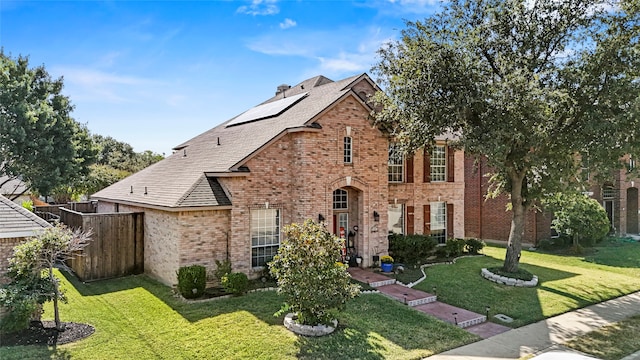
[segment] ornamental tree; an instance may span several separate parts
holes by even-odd
[[[279,314],[285,311],[295,312],[297,316],[297,322],[308,325],[329,324],[332,319],[330,311],[334,309],[339,310],[345,306],[346,302],[359,294],[359,285],[351,284],[346,265],[338,262],[343,240],[328,232],[324,226],[307,219],[303,224],[291,224],[284,228],[285,239],[281,244],[277,254],[269,265],[271,274],[277,279],[278,292],[285,296],[286,304]]]
[[[436,136],[450,133],[449,141],[470,155],[487,159],[491,169],[492,194],[508,193],[512,215],[511,227],[503,269],[508,272],[518,271],[525,212],[546,196],[578,185],[578,154],[588,153],[590,165],[604,175],[622,165],[619,160],[626,153],[637,155],[640,136],[640,89],[639,6],[630,1],[570,0],[452,0],[444,5],[442,11],[421,21],[408,22],[400,40],[388,43],[379,50],[379,61],[372,70],[385,92],[377,92],[372,100],[379,110],[373,114],[378,125],[385,130],[408,152],[432,145]]]
[[[60,320],[58,302],[66,301],[64,295],[59,286],[59,280],[54,274],[53,269],[56,264],[70,259],[88,245],[91,237],[91,231],[84,232],[80,230],[73,231],[60,224],[54,227],[46,229],[26,242],[14,247],[14,253],[10,261],[9,273],[13,279],[17,279],[21,284],[28,284],[24,288],[33,293],[23,294],[41,302],[52,300],[54,308],[54,319],[57,331],[63,331],[64,327]]]
[[[605,209],[594,199],[580,193],[559,193],[544,199],[545,208],[551,211],[554,215],[552,222],[552,227],[559,233],[566,234],[572,238],[573,246],[577,252],[580,248],[580,243],[591,245],[601,240],[606,236],[610,229],[610,224]]]

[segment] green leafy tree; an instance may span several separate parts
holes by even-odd
[[[54,194],[54,200],[59,203],[62,203],[77,199],[82,195],[90,195],[119,181],[135,172],[139,171],[163,159],[164,155],[160,155],[148,150],[139,153],[134,151],[133,147],[127,143],[119,141],[111,137],[93,134],[91,138],[97,151],[96,164],[91,165],[87,174],[82,176],[78,176],[72,183],[64,185],[55,189]]]
[[[552,227],[559,233],[565,234],[571,237],[574,249],[579,252],[580,248],[580,244],[591,245],[601,240],[606,236],[610,229],[610,224],[605,210],[596,200],[579,193],[559,193],[544,199],[545,208],[554,214],[554,218],[552,221]]]
[[[89,171],[89,165],[93,163],[95,155],[86,127],[75,121],[71,116],[73,108],[68,98],[61,94],[63,83],[62,78],[52,79],[43,66],[30,68],[27,57],[10,58],[0,49],[0,175],[8,175],[8,180],[18,178],[26,182],[32,189],[44,195],[48,195],[58,186],[71,183],[75,177],[86,175]]]
[[[332,319],[331,310],[343,308],[347,301],[358,295],[360,287],[350,283],[350,276],[346,270],[347,266],[339,262],[342,240],[327,231],[325,227],[310,220],[306,220],[303,224],[292,224],[284,228],[285,240],[281,243],[278,253],[270,263],[270,271],[277,280],[279,293],[284,294],[286,301],[286,305],[280,313],[286,311],[296,312],[298,323],[310,325],[323,324],[329,324]]]
[[[374,114],[377,124],[388,132],[408,152],[432,145],[436,136],[450,134],[450,142],[464,149],[467,154],[486,159],[493,170],[491,178],[493,196],[503,192],[509,195],[512,219],[507,251],[503,267],[506,272],[517,272],[519,264],[525,212],[547,195],[577,185],[577,154],[588,153],[591,166],[604,176],[622,164],[618,160],[626,153],[638,154],[640,91],[639,11],[634,2],[622,1],[611,7],[608,1],[585,0],[539,0],[535,1],[497,0],[452,0],[445,5],[442,11],[422,21],[408,22],[400,40],[389,43],[379,50],[380,61],[373,70],[385,92],[376,93],[373,99],[378,111]]]
[[[9,273],[23,286],[24,295],[29,296],[41,303],[52,299],[54,308],[54,318],[57,330],[63,331],[64,327],[60,320],[58,302],[66,300],[59,286],[59,280],[54,274],[53,269],[56,264],[70,259],[88,245],[91,237],[91,231],[84,232],[80,230],[72,231],[61,224],[51,228],[46,229],[41,233],[14,248],[14,253],[10,261]]]

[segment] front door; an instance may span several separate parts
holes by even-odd
[[[605,200],[603,203],[605,209],[610,223],[610,230],[613,231],[614,229],[614,201],[612,200]]]

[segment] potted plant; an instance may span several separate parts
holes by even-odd
[[[380,258],[381,264],[381,268],[383,272],[392,272],[394,259],[390,256],[389,255],[385,255]]]

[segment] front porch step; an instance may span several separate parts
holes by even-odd
[[[466,328],[486,322],[486,316],[475,313],[474,312],[459,308],[440,302],[434,302],[416,306],[415,309],[435,317],[446,322],[453,324],[461,328]]]
[[[380,293],[391,298],[413,307],[434,302],[437,300],[437,296],[418,290],[417,290],[396,284],[391,284],[387,285],[383,285],[377,288]]]
[[[370,271],[359,268],[348,268],[348,271],[353,279],[367,284],[372,287],[377,288],[386,285],[395,284],[396,280],[384,275]]]

